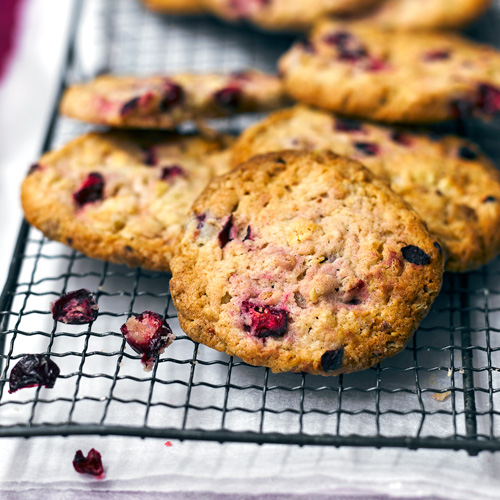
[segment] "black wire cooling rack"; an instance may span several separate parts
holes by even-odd
[[[500,259],[469,275],[446,274],[443,290],[429,316],[403,353],[365,372],[329,378],[299,374],[273,374],[267,369],[253,367],[191,341],[179,328],[168,289],[169,275],[97,262],[47,239],[23,222],[0,305],[0,437],[89,434],[310,445],[464,449],[471,453],[500,450],[500,287]],[[273,71],[277,57],[290,45],[290,39],[231,27],[204,18],[172,19],[146,12],[136,0],[76,1],[72,33],[62,74],[59,96],[68,81],[86,79],[104,70],[116,73],[148,73],[186,69],[207,70],[235,70],[247,65]],[[178,338],[148,373],[143,372],[138,356],[126,348],[118,327],[131,315],[149,308],[167,316]],[[9,371],[24,354],[49,353],[62,370],[54,389],[27,389],[10,395],[7,390]],[[91,326],[68,326],[52,321],[48,304],[66,291],[84,287],[93,291],[99,300],[100,316]],[[43,151],[56,147],[86,128],[59,117],[55,108],[47,133]],[[500,155],[492,127],[466,124],[466,133],[498,159]],[[221,125],[242,128],[246,123],[244,118]]]

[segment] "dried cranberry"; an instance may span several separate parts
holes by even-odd
[[[345,296],[345,304],[350,305],[358,305],[362,303],[365,298],[367,294],[366,283],[362,280],[358,280],[356,284],[348,290]]]
[[[271,0],[228,0],[228,5],[229,9],[240,18],[244,18],[252,14],[255,8],[261,8],[266,6],[270,4]]]
[[[338,348],[340,349],[326,351],[321,358],[321,363],[322,367],[325,372],[332,371],[336,370],[340,368],[342,364],[344,353],[344,347]]]
[[[99,200],[103,199],[104,187],[104,178],[99,172],[93,172],[89,174],[80,187],[73,195],[73,199],[80,207],[88,203],[92,203]]]
[[[497,198],[493,196],[487,196],[481,201],[484,203],[489,203],[496,202],[497,200]]]
[[[409,134],[405,133],[401,131],[393,131],[391,134],[391,139],[398,144],[408,147],[413,143],[412,139]]]
[[[349,32],[341,31],[339,32],[334,32],[326,35],[323,39],[324,42],[330,45],[339,46],[345,46],[348,42],[354,38]]]
[[[355,120],[347,119],[342,119],[338,118],[335,123],[335,130],[343,132],[359,132],[363,130],[363,127],[361,123]]]
[[[376,156],[379,152],[379,147],[378,145],[374,143],[364,142],[358,142],[354,144],[354,145],[357,150],[367,156]]]
[[[13,393],[20,389],[39,386],[44,386],[47,388],[53,388],[60,371],[59,367],[46,355],[36,354],[28,354],[19,360],[12,370],[9,379],[9,393]]]
[[[54,321],[55,320],[62,323],[76,325],[88,324],[96,319],[98,315],[98,306],[92,293],[86,289],[79,289],[65,294],[55,301],[51,303],[50,307]]]
[[[243,237],[243,241],[247,241],[248,240],[253,241],[254,239],[253,235],[252,234],[251,227],[250,224],[247,228],[246,234],[244,238]]]
[[[231,231],[232,227],[233,215],[231,214],[228,218],[218,236],[221,248],[224,248],[226,244],[230,241],[231,241]]]
[[[38,164],[34,164],[29,167],[28,174],[29,175],[33,174],[34,172],[41,169],[41,165],[37,163]]]
[[[413,245],[409,245],[401,249],[404,259],[413,264],[418,265],[426,265],[430,263],[431,257],[418,247]]]
[[[350,33],[340,31],[342,32],[335,32],[325,36],[322,40],[327,44],[335,46],[337,50],[339,61],[356,62],[368,57],[368,51],[361,41]]]
[[[284,335],[287,328],[287,312],[277,308],[269,306],[259,306],[246,301],[242,302],[242,310],[248,317],[245,323],[245,329],[250,332],[250,334],[259,338],[276,337]]]
[[[170,327],[164,318],[158,314],[150,311],[146,311],[137,316],[131,316],[127,322],[121,326],[121,332],[132,349],[137,353],[142,355],[141,361],[147,370],[151,368],[155,358],[161,354],[175,339]]]
[[[500,89],[491,85],[487,84],[481,84],[478,88],[478,96],[477,105],[481,111],[487,114],[493,114],[500,110]]]
[[[240,105],[242,95],[242,91],[240,87],[236,85],[228,85],[228,86],[214,93],[214,100],[218,106],[226,111],[233,112],[237,110]]]
[[[202,229],[203,226],[206,219],[206,214],[196,214],[196,218],[198,222],[197,229]]]
[[[177,84],[170,82],[165,82],[165,89],[162,98],[160,102],[159,108],[161,112],[167,112],[173,107],[180,104],[184,101],[185,95],[183,88]]]
[[[161,179],[167,181],[173,180],[174,179],[180,176],[184,176],[185,172],[182,167],[181,167],[177,165],[172,165],[174,166],[164,167],[162,168]]]
[[[458,153],[461,158],[467,160],[473,160],[477,159],[478,155],[474,150],[467,146],[462,146],[461,148],[460,146]]]
[[[120,113],[122,116],[128,114],[133,111],[138,107],[140,99],[140,97],[135,97],[124,103],[121,108]]]
[[[378,58],[372,57],[368,60],[368,62],[366,66],[366,70],[373,72],[376,72],[385,70],[389,68],[389,66],[386,61],[383,60]]]
[[[88,453],[87,457],[84,456],[81,450],[77,451],[73,460],[73,465],[76,472],[80,473],[84,473],[96,476],[103,476],[104,472],[101,455],[98,451],[93,448]]]
[[[436,61],[449,59],[451,54],[449,50],[435,50],[427,53],[423,56],[423,60],[427,62],[432,62]]]

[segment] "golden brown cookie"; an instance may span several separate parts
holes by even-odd
[[[207,10],[228,21],[246,21],[267,30],[278,31],[283,30],[288,31],[303,30],[309,28],[316,20],[325,15],[338,15],[353,14],[361,11],[367,7],[380,4],[382,0],[309,0],[305,2],[301,0],[200,0]]]
[[[334,375],[365,369],[401,351],[429,309],[441,286],[444,259],[438,245],[414,211],[384,183],[355,161],[326,152],[283,151],[255,157],[227,175],[214,179],[196,202],[172,264],[171,291],[181,327],[193,339],[216,349],[239,357],[249,364],[269,367],[276,372],[292,371],[326,375]]]
[[[462,28],[482,15],[491,4],[491,0],[386,0],[378,4],[363,17],[362,21],[385,29],[404,30],[447,29],[453,29]]]
[[[281,107],[285,101],[281,82],[277,77],[254,70],[249,70],[228,75],[208,74],[180,74],[172,76],[137,77],[101,76],[90,82],[72,86],[64,94],[61,105],[61,112],[67,116],[88,122],[116,127],[155,128],[171,129],[186,121],[227,116],[245,112],[272,110]]]
[[[201,0],[142,0],[145,5],[150,9],[156,11],[169,14],[196,14],[204,12],[204,9],[201,3]]]
[[[500,54],[496,49],[470,41],[458,35],[443,33],[417,32],[413,33],[382,30],[364,25],[325,21],[316,26],[309,42],[297,44],[279,61],[286,91],[294,98],[305,103],[344,114],[386,122],[415,123],[430,123],[456,118],[462,113],[475,113],[482,116],[490,116],[500,110]]]
[[[49,238],[66,244],[88,256],[112,262],[160,270],[169,270],[169,263],[183,225],[194,201],[213,176],[229,171],[229,153],[222,142],[193,136],[185,137],[174,135],[137,132],[133,133],[90,133],[74,140],[59,150],[44,155],[36,165],[32,167],[22,186],[22,202],[27,220]]]
[[[467,271],[483,265],[500,253],[500,174],[494,166],[479,150],[477,146],[455,136],[437,137],[337,117],[329,113],[298,106],[292,109],[276,112],[244,132],[233,147],[233,165],[237,165],[255,155],[285,149],[304,149],[308,150],[329,149],[336,153],[356,159],[390,184],[393,190],[402,196],[425,221],[429,229],[442,244],[447,257],[446,268],[451,271]]]

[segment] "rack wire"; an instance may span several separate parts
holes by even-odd
[[[191,341],[179,328],[168,288],[169,275],[95,261],[46,238],[23,222],[0,304],[0,437],[93,434],[243,442],[312,445],[463,449],[472,454],[500,450],[500,260],[467,275],[446,274],[443,290],[430,314],[403,353],[365,372],[327,378],[300,374],[274,374],[267,369],[254,367]],[[212,20],[169,18],[146,12],[136,0],[77,0],[59,95],[69,81],[87,79],[104,70],[119,74],[185,70],[233,70],[248,66],[273,71],[278,56],[290,45],[290,38],[230,27]],[[127,349],[119,328],[129,315],[151,309],[166,315],[178,338],[155,364],[151,373],[143,373],[138,356]],[[6,391],[10,369],[24,354],[37,352],[49,354],[62,369],[54,389],[35,388],[10,394]],[[52,321],[49,304],[64,292],[84,287],[96,293],[101,313],[91,326],[68,326]],[[53,149],[87,128],[60,117],[54,108],[43,150]],[[466,134],[479,142],[493,157],[500,158],[492,127],[465,123]],[[222,128],[243,129],[251,117],[218,123]],[[481,28],[482,35],[494,39],[494,16],[489,16],[489,31]]]

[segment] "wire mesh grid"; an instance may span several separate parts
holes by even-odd
[[[170,438],[328,445],[421,447],[467,449],[471,455],[483,450],[500,450],[500,260],[468,275],[446,274],[443,289],[430,314],[404,352],[365,372],[326,378],[301,374],[274,374],[267,369],[254,367],[191,341],[179,328],[168,287],[169,275],[95,261],[50,240],[23,224],[9,277],[0,305],[0,436],[19,436],[87,434],[116,434]],[[77,6],[75,16],[79,29],[75,47],[70,43],[63,82],[88,78],[104,70],[120,74],[184,70],[235,70],[247,65],[271,71],[279,55],[288,47],[291,39],[232,28],[207,19],[171,19],[147,13],[135,0],[86,0],[82,14]],[[127,349],[119,328],[130,315],[148,309],[165,314],[178,338],[148,373],[143,372],[138,355]],[[62,373],[53,389],[36,388],[12,394],[7,392],[8,376],[13,365],[26,353],[47,353],[58,363]],[[91,326],[71,326],[53,322],[48,305],[61,294],[82,287],[94,291],[101,313]],[[55,112],[44,149],[58,146],[88,127],[60,118]],[[466,131],[493,155],[500,157],[492,127],[466,123]],[[219,122],[221,128],[241,129],[249,123],[249,117]],[[495,34],[489,17],[489,32],[482,28],[483,36]]]

